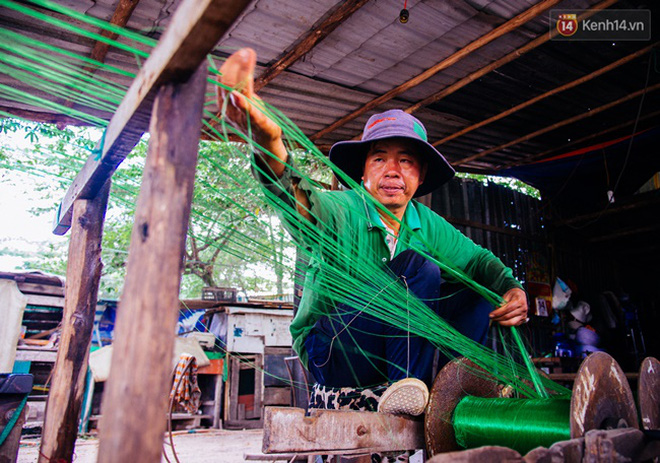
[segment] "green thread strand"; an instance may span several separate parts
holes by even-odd
[[[570,439],[570,401],[563,399],[532,399],[486,398],[467,396],[460,401],[455,410],[452,421],[457,443],[464,448],[475,448],[488,445],[504,446],[515,450],[523,455],[539,446],[548,447],[557,442]]]

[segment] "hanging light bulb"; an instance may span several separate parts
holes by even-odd
[[[409,12],[406,8],[407,4],[407,0],[405,0],[403,9],[400,11],[399,15],[399,19],[400,23],[404,24],[408,22],[409,16]]]

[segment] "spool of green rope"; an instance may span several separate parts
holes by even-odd
[[[453,416],[453,425],[457,444],[465,448],[474,448],[487,445],[495,445],[509,447],[524,455],[529,451],[539,446],[550,447],[554,442],[570,439],[570,399],[529,399],[489,398],[466,396],[458,403]]]

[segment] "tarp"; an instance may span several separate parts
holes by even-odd
[[[613,190],[620,176],[619,185],[614,198],[632,195],[660,169],[660,127],[636,133],[634,136],[626,136],[569,152],[533,163],[500,171],[499,174],[517,178],[539,189],[544,197],[566,210],[577,212],[584,212],[603,206],[608,200],[607,191]]]

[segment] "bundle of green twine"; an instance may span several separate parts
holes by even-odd
[[[523,455],[539,446],[548,447],[557,442],[570,439],[570,399],[562,398],[533,399],[497,398],[485,398],[473,396],[466,396],[458,403],[453,416],[453,426],[457,443],[463,448],[474,448],[490,445],[504,446],[515,450]]]

